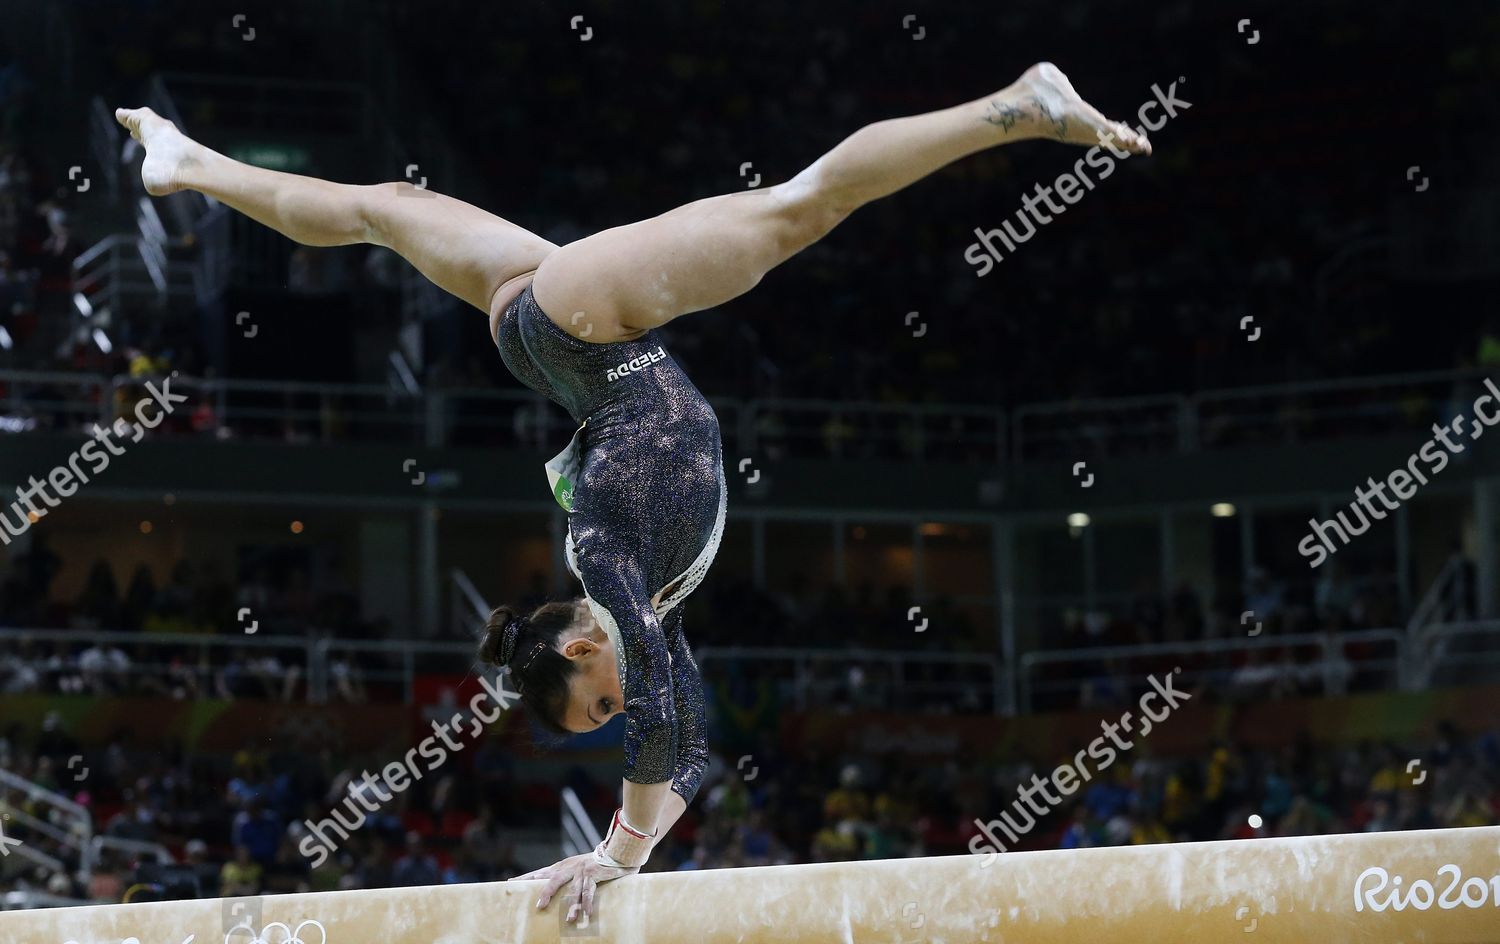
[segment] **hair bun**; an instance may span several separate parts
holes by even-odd
[[[528,622],[526,617],[507,607],[500,607],[493,611],[486,624],[486,636],[479,655],[484,662],[501,667],[508,666],[514,657],[519,639]]]
[[[508,665],[513,661],[519,638],[528,621],[524,616],[516,615],[507,620],[501,629],[502,636],[500,655],[504,664]]]

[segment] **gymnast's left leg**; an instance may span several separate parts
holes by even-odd
[[[185,189],[203,193],[302,244],[321,248],[366,243],[388,247],[402,256],[432,282],[495,319],[506,298],[518,293],[555,245],[521,227],[463,201],[427,190],[416,192],[407,184],[349,185],[247,165],[200,144],[148,108],[116,110],[116,119],[147,149],[141,176],[148,194],[159,196]]]
[[[684,314],[715,307],[753,288],[768,271],[823,237],[858,207],[904,188],[959,158],[993,147],[1030,139],[1048,139],[1080,145],[1104,144],[1120,155],[1151,152],[1145,137],[1122,124],[1108,120],[1079,96],[1065,76],[1050,63],[1039,63],[997,94],[941,111],[879,122],[859,130],[791,180],[769,188],[700,200],[652,219],[608,230],[558,249],[542,262],[532,287],[539,306],[567,332],[597,343],[633,338]]]

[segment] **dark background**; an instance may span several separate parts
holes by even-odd
[[[1057,413],[1051,437],[1009,450],[958,410],[1128,396],[1474,368],[1500,376],[1500,121],[1500,4],[1486,2],[755,2],[751,3],[43,2],[0,2],[0,329],[2,493],[76,448],[98,417],[129,406],[140,378],[173,370],[202,382],[192,407],[0,555],[0,767],[85,803],[98,833],[162,843],[202,896],[503,878],[547,863],[557,848],[558,787],[573,786],[599,823],[616,803],[618,733],[534,755],[516,715],[362,829],[323,870],[298,855],[299,822],[335,809],[358,773],[402,756],[466,668],[475,620],[456,611],[447,577],[463,569],[490,600],[535,604],[576,591],[556,556],[562,516],[542,490],[539,465],[571,432],[505,399],[452,392],[514,390],[476,312],[435,293],[414,317],[389,254],[361,247],[311,252],[242,221],[217,234],[175,228],[187,198],[155,201],[183,272],[227,244],[225,287],[208,297],[125,292],[97,342],[74,299],[88,290],[73,265],[102,238],[138,231],[137,187],[105,188],[124,135],[96,117],[168,83],[187,132],[215,149],[291,155],[301,172],[357,184],[401,179],[415,162],[433,187],[563,243],[744,185],[743,162],[767,184],[788,178],[867,122],[951,106],[995,91],[1046,58],[1110,117],[1131,121],[1159,83],[1193,106],[983,279],[962,258],[975,233],[1013,218],[1027,192],[1071,168],[1080,151],[1038,141],[976,155],[868,208],[734,303],[666,328],[669,347],[710,397],[828,399],[780,443],[761,430],[762,492],[735,478],[725,546],[685,620],[694,646],[819,647],[816,670],[745,656],[708,665],[715,762],[697,803],[651,865],[657,870],[962,852],[1032,774],[1074,754],[1078,732],[1131,706],[1148,673],[1186,666],[1198,707],[1027,837],[1028,849],[1479,824],[1500,822],[1500,742],[1493,729],[1494,623],[1412,690],[1370,630],[1402,635],[1435,586],[1443,620],[1471,617],[1498,583],[1494,439],[1327,567],[1312,573],[1294,551],[1310,517],[1347,504],[1351,486],[1394,466],[1478,392],[1472,374],[1362,386],[1336,398],[1271,391],[1216,414],[1199,399],[1201,441],[1183,444],[1157,412]],[[56,875],[9,857],[0,888],[115,902],[136,882],[166,884],[132,855],[112,853],[89,871],[43,836],[18,833],[68,862]],[[856,401],[930,406],[949,436],[911,448],[908,428],[848,431]],[[1006,716],[989,687],[1041,650],[1081,658],[1036,676],[1035,712]],[[402,338],[420,337],[418,398],[387,389],[387,357]],[[326,699],[297,670],[320,643],[340,647]],[[213,387],[223,381],[340,382],[342,392]],[[411,686],[388,646],[422,646]],[[424,438],[426,415],[457,419],[437,445]],[[1082,456],[1100,482],[1084,493],[1069,468]],[[243,606],[259,617],[261,648],[244,641]],[[1265,620],[1265,639],[1247,643],[1246,610]],[[449,489],[412,487],[409,462]],[[96,773],[84,787],[68,775],[77,756]],[[261,332],[248,342],[234,318],[245,309]],[[909,613],[919,603],[933,628],[916,636]],[[1420,790],[1408,774],[1419,758],[1434,774]],[[726,443],[749,440],[724,411]],[[68,167],[95,182],[79,194]]]
[[[976,227],[994,228],[1020,208],[1020,196],[1067,169],[1078,155],[1041,142],[996,150],[959,163],[909,191],[864,209],[827,239],[722,311],[678,323],[669,335],[706,393],[1008,404],[1455,366],[1470,360],[1497,282],[1493,264],[1456,279],[1440,263],[1493,255],[1493,242],[1469,246],[1461,193],[1495,186],[1496,8],[1487,2],[1250,4],[1234,9],[1195,3],[954,4],[818,3],[596,5],[577,8],[594,35],[585,43],[562,9],[548,3],[214,5],[109,2],[71,4],[103,61],[80,62],[67,110],[26,116],[63,134],[95,93],[114,104],[134,104],[153,70],[398,84],[410,108],[389,115],[420,160],[424,127],[440,126],[467,162],[464,179],[430,183],[560,242],[745,185],[737,170],[747,160],[767,183],[787,178],[866,122],[965,102],[1003,86],[1038,59],[1054,60],[1107,115],[1130,120],[1158,82],[1194,105],[1154,136],[1156,156],[1132,160],[984,279],[961,257]],[[430,327],[431,368],[513,384],[483,347],[479,321],[465,312],[459,328]],[[358,182],[401,179],[403,170],[369,164],[310,168]],[[216,123],[232,112],[223,101],[189,114],[190,131],[214,147]],[[307,347],[347,346],[342,320],[326,325],[304,324]],[[1238,323],[1248,313],[1264,326],[1265,340],[1244,345]],[[367,31],[397,51],[400,61],[366,52]],[[913,340],[903,317],[916,309],[930,328]],[[228,21],[238,11],[258,33],[247,43]],[[1414,164],[1432,185],[1419,195],[1406,173]],[[1374,239],[1382,248],[1341,255]]]

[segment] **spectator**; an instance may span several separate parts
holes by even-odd
[[[230,839],[233,846],[245,848],[256,862],[267,867],[274,864],[283,829],[280,819],[272,810],[266,808],[262,800],[257,796],[248,801],[243,810],[234,816]]]
[[[254,859],[249,848],[244,846],[235,846],[234,859],[223,866],[220,877],[219,896],[223,898],[235,898],[252,897],[261,894],[263,866]]]
[[[398,887],[407,887],[440,884],[442,880],[442,875],[435,858],[427,853],[422,837],[416,831],[407,832],[406,839],[405,854],[397,860],[393,870],[392,885]]]

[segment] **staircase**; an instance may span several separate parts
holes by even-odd
[[[74,875],[85,885],[105,852],[115,852],[131,859],[154,858],[158,863],[172,864],[175,860],[169,849],[159,844],[95,834],[92,815],[87,808],[50,789],[0,767],[0,829],[9,841],[3,844],[4,857],[0,859],[0,873],[22,869],[22,863],[33,867],[29,877],[39,878],[43,887],[54,874]],[[30,890],[10,893],[0,905],[4,908],[88,904]],[[9,800],[18,794],[26,798],[27,810],[14,805]]]
[[[1461,554],[1454,554],[1420,601],[1407,625],[1408,653],[1402,686],[1407,691],[1421,691],[1443,686],[1492,683],[1500,679],[1500,650],[1494,643],[1500,632],[1500,621],[1476,620],[1475,565]]]

